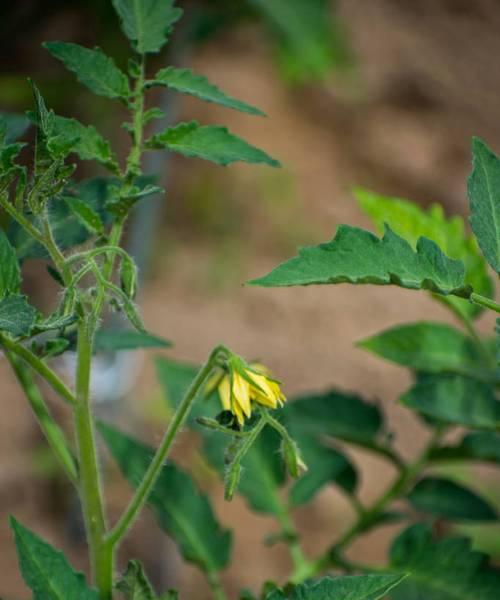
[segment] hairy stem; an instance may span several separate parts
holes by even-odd
[[[109,533],[107,539],[112,546],[117,546],[137,518],[156,482],[176,436],[182,427],[188,415],[198,393],[210,374],[216,362],[218,354],[224,349],[218,345],[213,351],[192,382],[183,399],[177,408],[172,419],[151,463],[127,508],[117,523]]]
[[[70,481],[76,486],[78,485],[78,469],[76,461],[69,448],[69,444],[64,433],[54,420],[46,403],[38,387],[33,380],[27,368],[19,358],[9,351],[5,351],[6,356],[31,406],[39,425],[56,457],[59,461]]]
[[[87,535],[93,581],[99,591],[101,600],[108,600],[112,598],[113,576],[113,549],[105,540],[106,528],[94,428],[94,421],[91,408],[90,391],[90,374],[92,354],[92,338],[85,320],[79,324],[78,332],[76,388],[77,405],[74,412],[75,420],[75,429],[78,446],[80,470],[80,496]]]

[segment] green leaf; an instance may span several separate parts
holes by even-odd
[[[148,333],[144,333],[133,330],[116,330],[102,329],[97,332],[95,339],[95,350],[103,352],[112,352],[132,350],[143,348],[167,348],[172,346],[171,342],[162,338],[153,335]]]
[[[471,216],[470,218],[471,226],[483,253],[489,263],[496,272],[500,272],[500,160],[480,138],[473,138],[472,146],[473,158],[473,170],[468,182],[468,193],[470,201]]]
[[[17,113],[9,113],[0,111],[0,128],[5,125],[6,132],[5,139],[5,143],[9,144],[21,137],[27,130],[30,124],[30,120],[25,115]]]
[[[102,235],[105,230],[104,225],[98,213],[89,205],[76,197],[65,197],[64,199],[66,203],[72,211],[78,218],[83,225],[92,233]]]
[[[23,337],[29,335],[33,326],[35,323],[38,312],[35,308],[28,303],[25,296],[16,294],[4,297],[0,302],[0,331],[7,332],[17,337]]]
[[[17,293],[20,289],[21,281],[21,277],[19,265],[14,248],[9,241],[4,231],[0,228],[0,299],[11,293]]]
[[[390,552],[391,566],[394,570],[409,573],[409,577],[391,594],[392,600],[497,600],[500,587],[500,571],[489,566],[487,558],[484,554],[472,551],[470,541],[464,538],[452,537],[441,540],[433,540],[431,527],[424,524],[417,524],[410,527],[400,534],[393,544]]]
[[[99,600],[98,592],[88,587],[83,574],[75,572],[67,561],[63,554],[55,549],[11,517],[10,523],[14,533],[21,571],[24,580],[33,592],[33,600],[90,600]]]
[[[113,5],[121,20],[121,25],[125,35],[132,41],[137,52],[141,54],[158,52],[166,42],[173,25],[181,18],[182,10],[174,6],[174,0],[113,0]]]
[[[486,371],[484,361],[472,339],[460,331],[448,325],[437,322],[419,322],[394,327],[374,336],[362,340],[358,345],[385,359],[415,370],[424,371],[432,373],[456,373],[473,377]]]
[[[115,61],[97,48],[93,49],[86,48],[77,44],[56,41],[52,42],[46,42],[42,45],[56,58],[60,60],[69,70],[75,73],[79,81],[89,88],[95,94],[112,98],[126,99],[130,94],[127,76],[116,66]]]
[[[116,174],[118,168],[116,161],[109,144],[97,131],[93,126],[86,126],[75,119],[58,116],[53,115],[51,133],[56,138],[58,143],[66,147],[70,148],[70,152],[74,152],[83,160],[95,160]],[[53,139],[48,143],[53,145]]]
[[[152,137],[145,144],[150,149],[165,149],[177,152],[185,156],[204,159],[225,166],[237,161],[252,163],[263,163],[273,167],[279,167],[280,163],[262,151],[229,132],[225,127],[211,125],[201,126],[196,120],[188,123],[181,123],[174,127],[168,128]]]
[[[377,600],[386,596],[388,592],[396,587],[405,579],[406,575],[386,574],[371,574],[354,576],[325,577],[315,582],[311,582],[291,587],[290,591],[286,593],[277,590],[266,596],[266,600]]]
[[[206,77],[194,74],[190,69],[184,68],[176,68],[171,66],[162,69],[156,74],[154,79],[146,82],[147,87],[160,86],[165,86],[178,92],[189,94],[205,101],[214,103],[249,114],[255,115],[266,116],[263,112],[257,108],[244,102],[238,100],[224,93],[216,86],[210,83]]]
[[[154,512],[161,528],[171,535],[178,545],[179,549],[185,560],[192,562],[208,573],[220,570],[228,564],[231,546],[231,534],[228,530],[222,529],[216,520],[211,506],[207,497],[199,492],[188,475],[170,462],[163,467],[156,485],[149,497],[148,501]],[[113,457],[117,462],[125,477],[134,488],[138,486],[152,459],[154,450],[108,426],[100,423],[99,429]]]
[[[297,437],[300,445],[300,439],[302,435],[331,436],[367,447],[371,447],[381,431],[383,423],[381,413],[377,406],[365,402],[361,397],[351,394],[345,394],[332,390],[322,394],[302,396],[287,403],[284,408],[285,420],[293,435]]]
[[[426,477],[419,481],[407,496],[410,503],[418,510],[451,520],[494,521],[498,518],[496,511],[490,504],[474,492],[459,484],[448,479],[432,477]]]
[[[129,560],[126,571],[116,585],[116,588],[123,594],[124,600],[156,600],[156,595],[151,584],[148,579],[140,562],[136,560]]]
[[[308,469],[293,485],[289,493],[290,502],[294,507],[310,502],[323,487],[330,483],[336,483],[349,493],[353,492],[357,484],[357,473],[353,466],[343,454],[334,448],[326,445],[313,436],[296,436],[292,433],[296,438],[303,457]]]
[[[404,405],[429,417],[446,422],[474,428],[491,429],[497,428],[500,423],[500,403],[495,396],[494,389],[490,386],[469,378],[458,375],[420,375],[415,384],[402,396],[401,401]]]
[[[280,490],[285,481],[285,471],[283,461],[279,453],[281,440],[280,436],[272,427],[266,426],[259,435],[255,442],[242,460],[242,471],[237,490],[247,501],[250,507],[256,512],[279,515],[283,513],[283,503]],[[204,438],[204,454],[212,465],[223,477],[224,473],[224,452],[228,436],[207,430],[201,430]]]
[[[459,444],[451,446],[447,445],[434,449],[429,456],[430,460],[435,461],[473,460],[497,463],[500,463],[500,434],[496,432],[484,431],[480,431],[466,434]]]
[[[394,231],[405,239],[414,247],[421,235],[435,242],[448,257],[464,262],[465,269],[464,281],[472,287],[474,291],[487,297],[492,297],[493,285],[488,273],[488,267],[475,238],[466,234],[464,220],[457,215],[447,219],[441,205],[433,204],[426,210],[414,203],[402,199],[383,196],[358,187],[354,194],[361,208],[371,219],[379,233],[383,233],[386,224]],[[464,299],[452,296],[435,296],[464,318],[474,317],[482,312],[482,308]]]
[[[280,265],[264,277],[250,281],[251,285],[271,287],[341,283],[388,285],[392,284],[411,289],[425,289],[445,295],[452,294],[468,297],[472,291],[464,282],[464,263],[447,258],[435,243],[424,237],[419,238],[416,253],[407,242],[396,234],[387,225],[384,237],[380,239],[373,234],[360,228],[340,225],[333,240],[315,247],[301,248],[298,256]]]
[[[49,331],[54,330],[63,329],[71,325],[77,321],[78,317],[76,314],[70,314],[62,315],[57,312],[55,312],[46,319],[39,319],[35,324],[33,328],[33,332],[39,333],[45,331]]]

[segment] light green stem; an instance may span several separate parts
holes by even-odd
[[[69,448],[68,442],[64,433],[54,420],[47,405],[38,387],[33,380],[28,370],[21,360],[9,351],[6,351],[5,354],[29,402],[37,420],[49,444],[71,482],[76,486],[78,485],[78,468],[74,457]]]
[[[75,407],[76,403],[75,396],[67,386],[51,368],[44,362],[23,345],[13,341],[0,333],[0,345],[21,358],[51,386],[57,394],[69,404]]]
[[[472,293],[470,297],[471,302],[479,305],[494,311],[500,314],[500,305],[494,301],[488,298],[478,294]]]
[[[110,600],[112,596],[113,582],[113,547],[105,541],[106,527],[96,446],[94,427],[94,421],[91,408],[90,391],[90,374],[92,355],[92,339],[86,322],[82,321],[78,328],[76,387],[77,405],[74,412],[75,420],[75,429],[78,447],[80,470],[80,496],[88,541],[93,582],[99,590],[101,600]]]
[[[223,588],[218,572],[212,572],[207,575],[208,580],[213,596],[213,600],[227,600],[227,596]]]
[[[225,349],[219,345],[213,351],[192,382],[183,399],[177,408],[157,451],[131,501],[118,522],[108,534],[107,539],[113,547],[120,542],[137,518],[156,482],[178,432],[182,428],[198,393],[210,374],[216,362],[218,354]]]

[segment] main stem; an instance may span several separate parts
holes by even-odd
[[[80,472],[80,496],[87,535],[92,575],[93,581],[99,591],[101,600],[108,600],[112,599],[113,579],[113,547],[105,541],[106,527],[98,461],[97,456],[93,417],[91,408],[90,389],[90,379],[92,355],[92,333],[88,331],[87,321],[83,319],[78,328],[76,391],[77,405],[74,412],[75,420],[75,429],[78,448]]]

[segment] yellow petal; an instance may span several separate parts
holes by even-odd
[[[239,404],[236,402],[233,403],[232,411],[233,413],[236,417],[240,425],[244,425],[245,419],[244,415]]]
[[[224,376],[219,385],[218,390],[222,406],[224,410],[231,411],[231,395],[229,378],[228,376]]]
[[[221,382],[222,378],[224,377],[223,372],[219,369],[212,374],[209,378],[205,385],[204,392],[205,396],[209,395],[218,387]]]
[[[250,388],[249,384],[238,372],[234,371],[233,373],[232,388],[232,394],[233,408],[237,403],[246,416],[250,417],[251,413],[250,396]]]
[[[261,393],[258,393],[253,396],[254,401],[262,405],[273,409],[277,408],[277,401],[274,397],[270,397]]]
[[[269,380],[263,375],[248,370],[247,374],[251,380],[257,384],[258,388],[253,387],[252,391],[256,395],[263,395],[268,396],[270,400],[275,402],[276,404],[277,398],[276,394],[270,384],[274,383]]]

